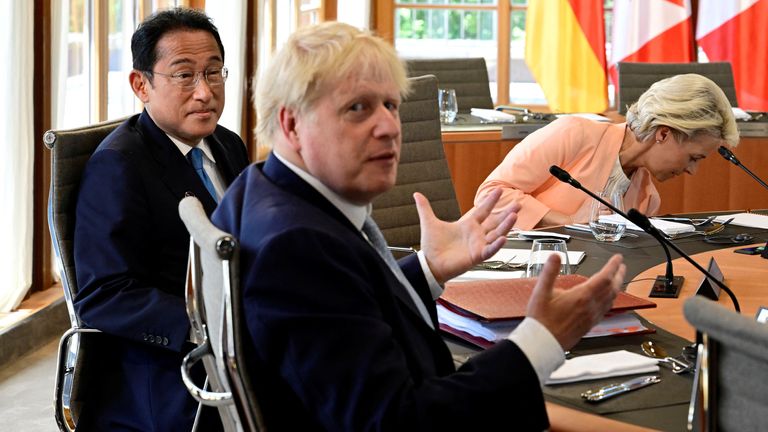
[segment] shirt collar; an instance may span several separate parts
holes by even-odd
[[[189,152],[194,147],[200,148],[205,156],[212,162],[216,163],[215,159],[206,140],[202,138],[195,146],[191,146],[181,141],[170,135],[166,134],[170,140],[174,143],[182,154],[186,157]]]
[[[351,203],[325,185],[319,180],[307,172],[280,156],[277,152],[273,151],[273,155],[285,165],[289,169],[305,181],[329,201],[359,230],[361,230],[366,218],[370,215],[372,206],[369,204],[361,206]]]

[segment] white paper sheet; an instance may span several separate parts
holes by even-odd
[[[668,235],[672,235],[695,231],[695,227],[693,225],[657,219],[650,219],[651,224],[659,230]],[[625,223],[627,229],[637,231],[643,231],[642,229],[630,221],[617,214],[600,216],[600,220],[612,223]]]
[[[512,249],[502,248],[487,261],[498,261],[509,262],[511,264],[520,264],[527,263],[530,253],[530,248],[526,249]],[[572,265],[577,265],[583,260],[586,255],[585,251],[573,251],[569,250],[568,255],[569,263]]]
[[[730,225],[735,225],[755,228],[768,229],[768,216],[752,213],[736,213],[738,214],[723,215],[716,217],[715,221],[721,223],[731,218],[734,218]]]
[[[499,111],[491,109],[471,108],[471,115],[476,116],[488,121],[499,122],[515,122],[516,120],[515,116]]]

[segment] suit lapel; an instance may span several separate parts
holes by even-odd
[[[229,186],[234,180],[239,172],[240,171],[235,169],[234,152],[227,152],[226,147],[220,138],[219,133],[219,127],[217,127],[213,134],[206,138],[210,149],[216,162],[216,166],[226,186]]]
[[[200,200],[209,216],[216,209],[216,203],[207,190],[199,177],[190,164],[164,132],[154,123],[145,110],[140,116],[136,127],[143,136],[144,145],[148,146],[150,152],[160,168],[158,175],[160,179],[171,191],[179,201],[185,197],[191,195],[196,197]]]
[[[361,233],[349,220],[346,216],[315,189],[297,175],[275,157],[270,155],[263,167],[263,173],[269,180],[282,188],[287,190],[322,210],[334,219],[353,232],[366,247],[370,246]],[[377,257],[376,261],[388,277],[388,285],[394,294],[411,312],[416,321],[420,322],[426,328],[431,330],[422,317],[409,294],[375,250],[371,248],[371,253]]]

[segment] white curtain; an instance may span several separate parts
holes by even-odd
[[[51,31],[52,35],[51,40],[51,103],[52,107],[51,112],[51,123],[53,129],[60,129],[68,126],[64,124],[66,104],[65,100],[68,60],[68,29],[70,12],[69,7],[70,0],[51,1]]]
[[[238,134],[241,134],[243,103],[243,98],[246,80],[243,73],[245,66],[245,42],[246,2],[242,0],[231,0],[227,1],[207,1],[205,8],[206,13],[217,27],[225,50],[225,65],[228,69],[229,73],[226,84],[226,104],[219,123]]]
[[[9,312],[19,305],[32,284],[33,175],[34,147],[40,140],[35,140],[33,134],[33,53],[35,49],[33,45],[33,2],[26,0],[0,0],[0,47],[1,69],[0,92],[4,101],[0,106],[0,203],[0,301],[0,312]]]
[[[337,0],[337,20],[361,28],[368,29],[371,27],[370,18],[371,0]]]

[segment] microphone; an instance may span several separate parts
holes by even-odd
[[[750,170],[742,164],[730,150],[724,146],[720,146],[718,149],[719,154],[725,159],[729,161],[743,170],[764,187],[764,188],[768,189],[768,184],[767,184]]]
[[[571,176],[568,172],[556,165],[552,165],[549,170],[552,175],[562,182],[567,183],[578,189],[582,190],[595,198],[596,196],[582,187],[580,183]]]
[[[651,297],[661,297],[674,298],[678,297],[684,280],[683,276],[674,276],[671,256],[667,247],[663,241],[659,241],[666,255],[667,263],[665,275],[658,275],[651,292]],[[565,170],[556,165],[552,165],[549,170],[552,175],[562,182],[567,183],[590,196],[626,219],[631,220],[627,214],[620,210],[610,203],[591,191],[585,188]],[[658,240],[660,238],[641,226],[640,228],[653,236]],[[659,232],[650,223],[646,217],[646,220],[653,230]]]
[[[580,190],[600,202],[611,210],[627,219],[627,215],[613,205],[589,190],[585,188],[566,171],[558,166],[553,164],[549,169],[549,172],[555,177],[562,182],[569,184],[575,188]]]
[[[651,223],[647,216],[633,208],[628,211],[628,219],[637,225],[642,229],[655,237],[662,245],[666,244],[673,248],[679,255],[691,264],[711,281],[718,285],[724,291],[728,294],[732,301],[737,312],[740,312],[740,306],[734,293],[718,278],[714,276],[691,258],[676,245],[663,236]]]

